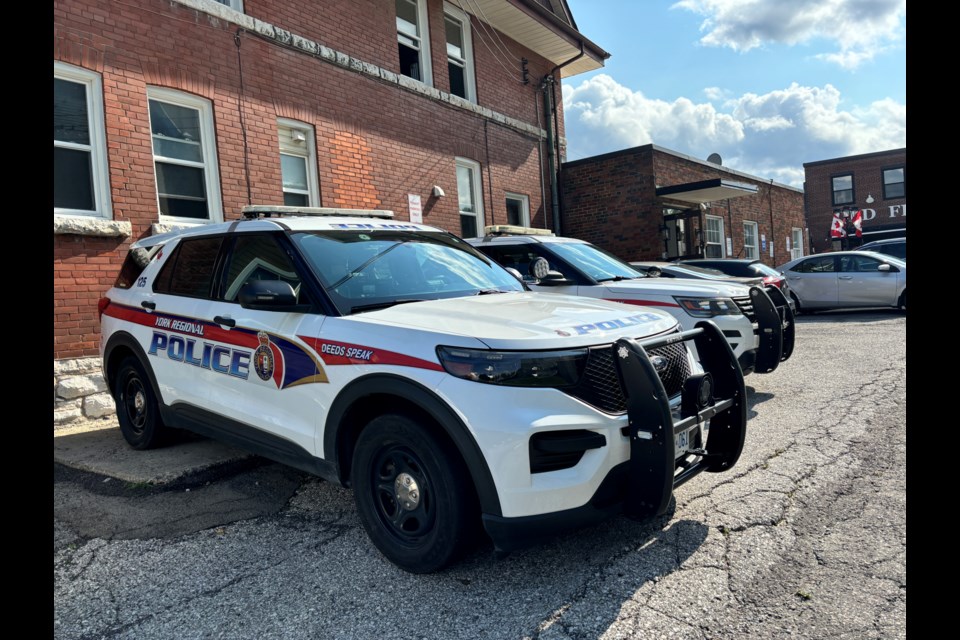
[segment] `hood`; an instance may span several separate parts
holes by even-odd
[[[665,296],[696,296],[723,297],[727,298],[749,296],[749,290],[747,286],[729,283],[689,279],[678,279],[642,278],[642,279],[605,282],[601,284],[611,293],[623,297],[632,295],[641,296],[650,296],[654,295]]]
[[[495,349],[554,349],[610,343],[621,337],[641,338],[663,333],[677,327],[677,319],[661,310],[567,295],[533,292],[512,292],[401,304],[387,309],[348,316],[351,320],[393,327],[400,327],[474,338]]]

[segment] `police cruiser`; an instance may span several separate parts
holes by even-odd
[[[102,369],[115,400],[122,435],[135,450],[161,445],[174,428],[186,429],[231,443],[353,489],[359,517],[374,545],[391,561],[410,572],[432,572],[450,563],[485,529],[498,551],[509,551],[556,531],[620,513],[641,519],[664,513],[676,487],[703,471],[723,472],[735,465],[745,441],[746,411],[743,375],[717,324],[706,318],[687,331],[663,310],[536,292],[460,238],[432,226],[392,220],[392,212],[256,206],[244,209],[243,219],[145,238],[132,245],[115,283],[100,302]]]
[[[550,230],[505,225],[485,226],[485,237],[467,240],[470,244],[526,280],[533,290],[569,294],[661,309],[673,315],[685,329],[693,329],[701,319],[709,319],[715,323],[729,342],[744,374],[772,372],[792,355],[794,344],[794,316],[788,301],[776,287],[750,286],[702,281],[654,278],[590,243],[579,239],[555,236]]]

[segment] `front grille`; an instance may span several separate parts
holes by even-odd
[[[583,376],[577,385],[563,391],[607,413],[624,413],[626,409],[626,400],[617,375],[612,345],[590,348]],[[691,375],[685,342],[678,342],[648,350],[648,355],[664,357],[667,361],[667,367],[658,373],[669,398],[681,392],[684,381]]]
[[[735,303],[743,314],[752,322],[756,322],[756,315],[755,315],[753,302],[749,296],[745,296],[743,297],[736,297],[732,298]]]

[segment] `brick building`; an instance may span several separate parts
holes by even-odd
[[[651,144],[564,163],[561,176],[563,213],[562,234],[587,240],[629,261],[690,257],[759,258],[772,267],[808,253],[809,240],[804,223],[802,190],[724,167],[717,163],[700,160]]]
[[[805,214],[814,248],[818,251],[841,249],[841,241],[831,240],[830,233],[834,212],[838,212],[842,218],[848,218],[858,210],[862,210],[862,242],[906,235],[906,148],[891,150],[804,163],[805,177]],[[851,238],[850,246],[859,246],[856,238]]]
[[[185,0],[58,0],[54,6],[54,319],[55,419],[66,421],[109,413],[113,407],[97,374],[99,337],[97,300],[113,282],[130,242],[171,228],[235,219],[248,203],[389,209],[401,220],[422,216],[422,221],[469,237],[491,223],[549,224],[558,158],[563,157],[563,118],[559,108],[561,79],[601,67],[608,54],[579,33],[565,0]]]

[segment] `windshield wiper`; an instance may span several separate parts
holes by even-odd
[[[477,291],[475,295],[479,296],[482,295],[498,294],[503,293],[508,293],[509,291],[492,288],[487,289],[481,289]]]
[[[360,273],[371,264],[389,253],[397,247],[405,243],[410,242],[410,240],[400,240],[383,251],[371,257],[355,269],[345,275],[337,281],[329,286],[326,290],[334,290],[346,282]]]
[[[637,279],[647,277],[642,275],[634,276],[627,276],[617,275],[607,278],[597,279],[597,282],[618,281]]]
[[[352,306],[350,310],[351,314],[358,312],[375,310],[388,308],[395,305],[416,302],[426,301],[427,299],[413,298],[411,299],[398,299],[379,303],[375,303],[363,305]]]

